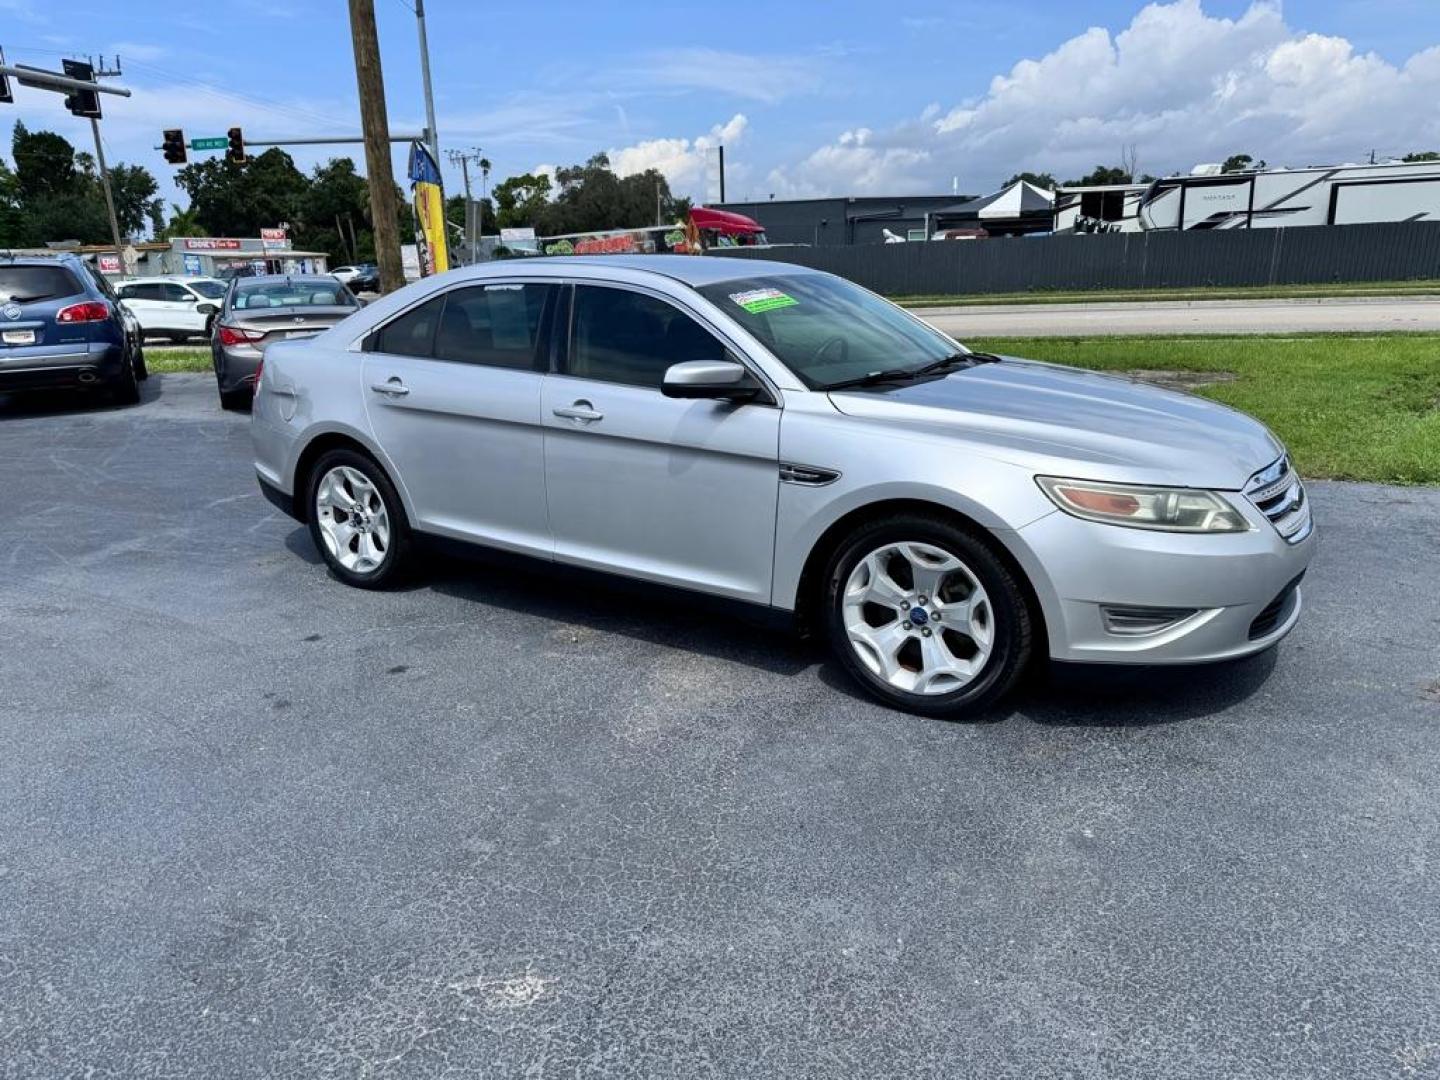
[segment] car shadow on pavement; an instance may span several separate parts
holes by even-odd
[[[141,399],[138,405],[119,404],[103,389],[81,389],[40,391],[12,394],[0,393],[0,422],[8,420],[85,414],[112,413],[141,407],[159,398],[161,393],[161,376],[153,375],[139,384]]]
[[[795,676],[818,666],[818,677],[826,686],[855,699],[874,703],[816,639],[801,639],[785,618],[774,618],[761,610],[663,586],[497,552],[425,547],[423,567],[395,591],[428,590],[465,601],[733,661],[778,675]],[[1054,726],[1139,727],[1200,718],[1232,707],[1256,693],[1274,670],[1278,651],[1272,648],[1255,657],[1207,665],[1152,667],[1040,663],[996,709],[975,719],[985,723],[1014,718]],[[284,546],[310,565],[324,564],[305,526],[287,533]]]
[[[807,670],[817,661],[816,649],[787,631],[788,620],[770,618],[765,611],[639,581],[492,552],[458,555],[449,551],[425,551],[424,569],[404,588],[428,588],[442,594],[514,612],[724,659],[776,674],[792,676]],[[318,560],[306,531],[293,540]]]
[[[1224,710],[1246,700],[1262,686],[1275,667],[1277,650],[1271,648],[1259,656],[1209,665],[1133,667],[1115,665],[1038,663],[1022,679],[1018,687],[993,709],[970,720],[983,723],[1014,719],[1054,726],[1093,727],[1142,727],[1196,719]],[[870,700],[833,658],[827,656],[818,676],[828,687],[862,700]]]
[[[1149,726],[1202,718],[1238,705],[1256,693],[1273,674],[1279,651],[1273,647],[1256,656],[1211,664],[1138,667],[1107,665],[1050,664],[1014,696],[1005,711],[1036,723],[1057,726],[1119,727]]]

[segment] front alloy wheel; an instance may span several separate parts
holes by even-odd
[[[310,503],[310,522],[312,535],[320,552],[336,575],[349,584],[373,588],[392,583],[399,569],[407,539],[406,527],[396,492],[376,464],[356,452],[341,450],[328,453],[316,465]]]
[[[836,554],[828,573],[828,626],[831,645],[843,665],[870,693],[889,704],[917,713],[954,718],[979,711],[1004,694],[1015,682],[1030,657],[1032,631],[1030,613],[1023,592],[1008,567],[979,536],[945,519],[906,515],[862,527]]]

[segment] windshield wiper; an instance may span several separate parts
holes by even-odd
[[[906,381],[944,373],[955,368],[975,363],[994,362],[1000,359],[990,354],[971,352],[957,352],[916,368],[878,370],[858,377],[826,385],[823,389],[827,391],[876,385],[892,381]]]

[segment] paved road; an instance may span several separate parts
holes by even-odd
[[[953,725],[910,718],[863,701],[811,650],[687,605],[444,561],[408,590],[375,595],[330,580],[302,531],[256,496],[243,417],[220,415],[205,377],[160,377],[139,409],[24,413],[0,403],[0,1077],[660,1077],[1309,1078],[1432,1077],[1440,1073],[1440,653],[1430,569],[1440,562],[1440,491],[1315,484],[1322,539],[1301,627],[1279,651],[1236,666],[1155,675],[1071,674],[1031,689],[993,723]]]
[[[1361,298],[1190,301],[959,306],[918,309],[916,313],[959,339],[1001,336],[1142,335],[1173,334],[1221,334],[1422,331],[1440,332],[1440,295],[1381,299]]]

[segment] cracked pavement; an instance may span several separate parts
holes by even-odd
[[[675,597],[439,558],[406,590],[379,594],[348,589],[327,576],[304,531],[261,500],[250,472],[246,418],[221,413],[207,377],[156,376],[135,410],[0,401],[0,1077],[642,1077],[1440,1077],[1440,694],[1440,616],[1431,587],[1440,558],[1440,490],[1313,484],[1321,540],[1299,629],[1274,653],[1227,667],[1160,672],[1062,671],[1030,687],[989,723],[949,724],[909,717],[862,700],[815,649]]]

